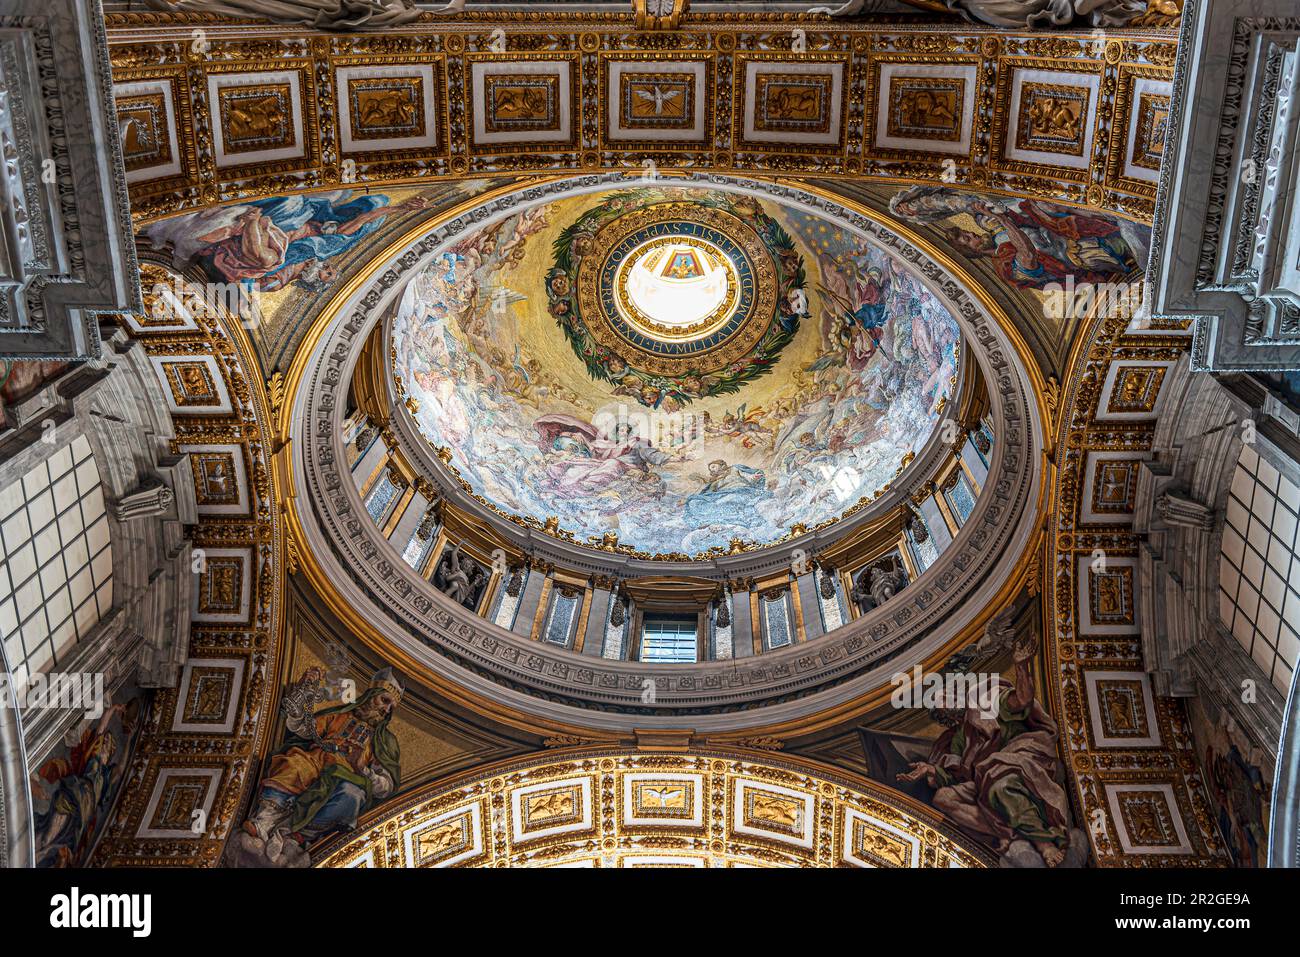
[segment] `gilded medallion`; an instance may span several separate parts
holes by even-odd
[[[700,398],[735,392],[741,385],[769,371],[782,349],[793,339],[807,310],[803,262],[787,232],[751,198],[717,193],[692,201],[666,201],[653,190],[622,193],[580,217],[557,240],[555,262],[547,277],[549,309],[594,380],[607,381],[645,405],[656,407],[666,399],[676,407]]]

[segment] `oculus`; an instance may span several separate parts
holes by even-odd
[[[769,372],[807,313],[806,273],[791,236],[750,197],[708,191],[688,202],[662,202],[663,190],[646,189],[618,192],[582,216],[557,239],[555,260],[547,278],[549,309],[592,378],[612,382],[625,395],[650,408],[678,408],[704,397],[733,394],[748,382]]]
[[[739,282],[736,269],[730,258],[709,241],[686,235],[674,235],[664,239],[650,240],[638,247],[618,266],[615,284],[616,308],[624,318],[655,336],[675,340],[706,334],[715,322],[728,320],[734,313],[739,295]]]

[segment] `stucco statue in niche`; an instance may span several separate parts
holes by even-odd
[[[487,579],[485,572],[473,558],[462,552],[458,544],[452,543],[438,564],[434,577],[434,583],[445,595],[463,606],[472,610],[476,608]]]
[[[900,560],[894,554],[863,569],[855,578],[851,596],[864,613],[884,603],[908,585],[907,573]]]

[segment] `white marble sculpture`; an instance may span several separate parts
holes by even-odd
[[[318,29],[344,31],[383,28],[406,24],[418,19],[423,11],[416,7],[414,0],[148,0],[154,8],[170,12],[208,13],[234,17],[264,19],[280,23],[303,25]],[[466,0],[451,0],[446,6],[430,11],[438,14],[462,12]]]
[[[948,9],[961,14],[971,21],[1011,28],[1050,28],[1076,23],[1097,27],[1119,27],[1148,11],[1148,0],[944,0]],[[870,12],[867,0],[849,0],[834,7],[818,6],[810,9],[809,13],[825,14],[836,17],[848,17]]]

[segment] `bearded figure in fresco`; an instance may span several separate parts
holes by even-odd
[[[889,211],[909,221],[935,225],[955,247],[978,257],[991,259],[1000,278],[1021,288],[1040,290],[1050,284],[1064,284],[1068,276],[1076,283],[1099,283],[1119,280],[1140,268],[1146,253],[1126,230],[1126,225],[1113,217],[1029,199],[1001,201],[936,186],[914,186],[892,197]]]
[[[352,248],[358,241],[377,230],[391,214],[425,208],[431,201],[418,195],[389,206],[387,196],[376,194],[354,196],[351,189],[312,195],[265,199],[245,204],[232,204],[163,220],[144,229],[153,247],[170,249],[174,265],[180,269],[198,260],[215,281],[251,283],[257,291],[273,291],[295,284],[315,291],[323,289],[337,276],[336,267],[330,260]]]
[[[593,425],[569,415],[558,413],[537,418],[533,424],[538,434],[538,446],[545,453],[552,453],[558,457],[546,467],[547,478],[557,487],[588,492],[597,491],[633,472],[650,473],[653,467],[669,461],[672,455],[654,448],[634,434],[628,423],[617,423],[608,436]]]
[[[985,712],[976,701],[949,701],[931,712],[943,729],[925,760],[912,763],[910,770],[896,775],[900,782],[922,781],[936,789],[932,803],[957,826],[990,843],[1003,855],[1018,840],[1029,842],[1049,868],[1062,863],[1071,844],[1067,796],[1057,780],[1058,762],[1056,747],[1058,726],[1049,713],[1036,701],[1030,663],[1038,647],[1032,637],[1014,645],[1015,678],[1010,687],[999,681],[995,690],[996,714]]]
[[[373,675],[369,688],[355,701],[313,712],[312,706],[325,697],[323,669],[311,668],[286,693],[284,707],[288,732],[285,743],[273,754],[261,784],[257,806],[232,844],[236,866],[307,866],[306,846],[329,833],[354,829],[359,814],[396,791],[400,776],[399,745],[388,724],[405,689],[390,667]]]

